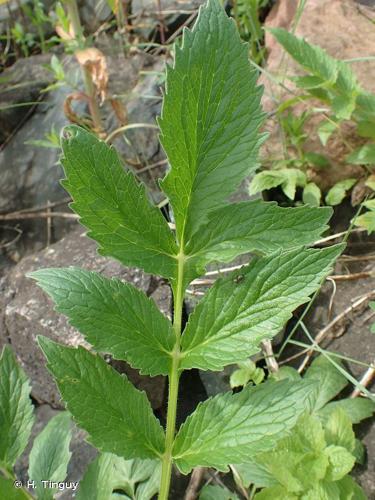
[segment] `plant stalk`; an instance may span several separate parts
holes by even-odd
[[[95,87],[90,70],[86,66],[81,65],[84,82],[85,91],[89,99],[89,109],[95,129],[97,133],[103,130],[100,110],[98,104],[95,93]],[[79,48],[83,48],[84,46],[85,39],[82,26],[80,21],[79,12],[77,5],[76,0],[65,0],[66,3],[69,20],[72,26],[75,38],[78,44]]]
[[[183,280],[184,270],[185,256],[183,252],[183,245],[181,241],[180,251],[177,258],[178,262],[177,283],[173,290],[174,300],[174,319],[173,326],[176,340],[173,352],[172,365],[169,377],[169,383],[168,404],[166,429],[165,450],[162,461],[162,468],[159,495],[158,500],[168,500],[172,469],[172,451],[175,433],[178,393],[180,372],[179,373],[180,357],[180,344],[182,324],[182,315],[184,292]]]

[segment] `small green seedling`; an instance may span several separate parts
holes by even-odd
[[[332,267],[343,246],[320,249],[308,248],[326,229],[332,209],[305,207],[286,209],[260,201],[228,202],[229,198],[248,174],[255,169],[258,150],[264,138],[259,132],[264,117],[260,107],[261,90],[256,84],[257,75],[249,64],[247,46],[241,42],[235,26],[217,0],[210,0],[201,10],[193,30],[185,30],[181,47],[176,46],[174,66],[167,69],[166,90],[159,126],[161,141],[171,168],[160,184],[172,209],[174,231],[157,207],[151,204],[144,188],[131,173],[125,171],[114,149],[79,127],[71,126],[64,130],[62,141],[65,187],[73,199],[72,207],[88,230],[88,236],[98,241],[100,253],[117,259],[127,266],[134,266],[169,280],[173,294],[173,323],[158,310],[154,302],[131,284],[77,268],[41,269],[31,275],[55,301],[57,310],[67,315],[72,325],[78,328],[93,349],[70,348],[41,337],[39,342],[63,399],[78,425],[87,431],[91,443],[104,453],[110,453],[126,459],[152,459],[161,465],[159,500],[168,499],[173,465],[186,475],[195,467],[204,466],[226,471],[231,463],[245,463],[257,454],[272,449],[295,425],[316,385],[314,381],[288,380],[266,382],[256,387],[249,386],[236,394],[224,393],[201,403],[176,431],[180,375],[185,370],[197,369],[218,371],[257,352],[261,342],[276,335],[299,305],[306,302]],[[105,362],[100,353],[125,361],[145,375],[167,375],[169,384],[167,420],[165,430],[154,415],[146,396]],[[238,272],[217,280],[183,325],[182,313],[185,292],[190,282],[203,273],[210,262],[228,262],[249,251],[260,254]]]
[[[232,471],[236,481],[242,489],[248,490],[251,484],[253,491],[258,490],[253,499],[262,500],[289,499],[293,500],[326,498],[332,500],[347,498],[365,500],[366,496],[361,488],[349,474],[356,462],[363,465],[364,455],[364,448],[353,432],[353,425],[373,416],[375,403],[367,398],[347,398],[331,401],[344,390],[348,383],[346,377],[324,355],[315,359],[304,375],[304,380],[317,380],[318,390],[310,396],[309,407],[299,419],[290,436],[280,440],[272,451],[259,454],[250,463],[232,466]],[[290,367],[284,367],[271,376],[278,380],[286,378],[293,380],[300,380],[299,372]],[[336,359],[335,364],[341,366]]]
[[[301,76],[287,76],[298,88],[301,94],[285,101],[280,104],[277,111],[285,138],[285,158],[273,160],[270,168],[256,174],[250,186],[250,193],[254,193],[279,186],[290,200],[295,200],[297,186],[303,190],[303,202],[313,206],[320,206],[322,195],[319,187],[313,182],[314,178],[310,172],[331,167],[328,158],[321,154],[308,151],[304,148],[307,135],[305,127],[313,112],[320,114],[322,118],[315,132],[324,148],[332,136],[336,136],[338,141],[347,152],[345,159],[346,164],[360,165],[364,168],[362,178],[346,178],[333,185],[326,194],[324,202],[332,206],[340,204],[355,184],[360,183],[365,179],[365,183],[373,198],[375,189],[373,170],[375,163],[375,95],[364,90],[348,62],[336,59],[320,47],[309,43],[282,28],[274,28],[269,31],[293,59],[298,63],[305,73]],[[375,231],[375,212],[373,200],[368,200],[363,205],[369,210],[355,219],[353,224],[366,228],[369,233]],[[355,126],[356,140],[360,146],[353,149],[342,132],[342,125],[350,121]],[[295,105],[312,99],[320,101],[324,107],[317,108],[312,106],[310,111],[297,115],[291,111]]]
[[[52,483],[62,482],[66,479],[67,468],[71,455],[69,448],[71,437],[71,420],[68,412],[62,412],[51,419],[43,430],[34,440],[29,457],[29,484],[24,484],[15,477],[14,466],[17,460],[24,451],[29,440],[34,420],[33,406],[30,397],[30,383],[26,375],[17,362],[10,346],[5,346],[0,357],[0,499],[21,500],[34,498],[25,487],[29,485],[37,499],[50,500],[58,490]]]
[[[81,481],[72,481],[67,478],[68,466],[72,454],[69,448],[72,436],[70,413],[64,411],[51,418],[45,427],[35,438],[28,458],[29,464],[27,480],[22,481],[15,473],[15,464],[24,451],[29,441],[35,417],[30,396],[30,381],[16,360],[10,346],[5,346],[0,358],[0,498],[6,500],[51,500],[62,491],[72,494],[77,500],[110,499],[114,490],[123,492],[127,495],[124,499],[151,500],[158,490],[161,465],[154,460],[126,460],[110,453],[99,454],[95,460],[91,462]]]

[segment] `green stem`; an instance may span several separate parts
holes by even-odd
[[[2,474],[5,478],[10,479],[15,479],[15,477],[13,473],[6,467],[2,465],[0,465],[0,474]]]
[[[185,256],[183,252],[183,243],[181,242],[180,252],[177,257],[178,263],[177,281],[173,291],[174,293],[174,322],[173,326],[176,339],[173,351],[172,365],[169,377],[169,388],[167,418],[165,446],[165,450],[162,461],[162,469],[159,495],[158,500],[168,500],[170,486],[172,467],[172,451],[175,434],[176,418],[178,394],[180,371],[179,373],[180,357],[180,343],[182,323],[182,315],[184,292],[184,288],[183,284],[184,278],[184,270]]]
[[[256,488],[257,489],[255,484],[253,484],[250,490],[248,499],[251,500],[254,498],[256,492]]]

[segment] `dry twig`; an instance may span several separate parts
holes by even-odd
[[[361,307],[372,298],[375,296],[375,290],[374,290],[364,295],[359,298],[352,304],[339,314],[320,331],[316,336],[314,340],[314,344],[318,344],[322,342],[334,327],[340,323],[343,319],[355,310]],[[307,353],[305,357],[298,370],[300,374],[304,370],[314,352],[311,348]]]
[[[198,467],[194,468],[192,473],[190,479],[185,495],[184,500],[196,500],[200,487],[205,471],[205,467]]]
[[[365,388],[369,386],[373,380],[375,376],[375,360],[374,360],[370,367],[367,370],[361,379],[359,383],[362,387],[366,387]],[[352,398],[359,397],[362,393],[361,389],[358,388],[360,387],[356,387],[350,396]]]
[[[272,343],[270,340],[266,340],[262,342],[262,350],[265,356],[265,360],[268,368],[270,372],[274,373],[278,371],[279,367],[274,355],[273,350]]]

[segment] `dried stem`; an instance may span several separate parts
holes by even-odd
[[[188,487],[185,494],[184,500],[196,500],[198,496],[198,494],[203,477],[205,472],[205,468],[203,467],[197,467],[192,472]]]
[[[89,108],[90,112],[96,132],[99,133],[103,130],[102,125],[101,115],[96,96],[96,91],[90,70],[82,64],[81,67],[84,81],[85,91],[89,99]],[[66,0],[66,4],[68,13],[69,20],[72,26],[75,38],[80,46],[84,45],[85,40],[77,6],[76,0]]]
[[[335,326],[348,315],[356,309],[358,309],[375,296],[375,290],[373,290],[356,300],[353,304],[349,306],[343,311],[339,314],[318,333],[314,339],[314,343],[318,344],[323,341],[330,331]],[[314,352],[311,348],[307,353],[305,357],[298,370],[300,374],[304,370]]]
[[[274,355],[272,344],[271,340],[266,340],[262,342],[262,350],[265,356],[265,360],[268,368],[270,372],[274,373],[278,371],[279,367]]]
[[[374,360],[370,367],[367,370],[359,382],[360,386],[365,387],[365,388],[369,386],[373,380],[375,376],[375,360]],[[357,386],[350,396],[351,398],[355,398],[361,395],[362,392],[360,388],[358,387]]]

